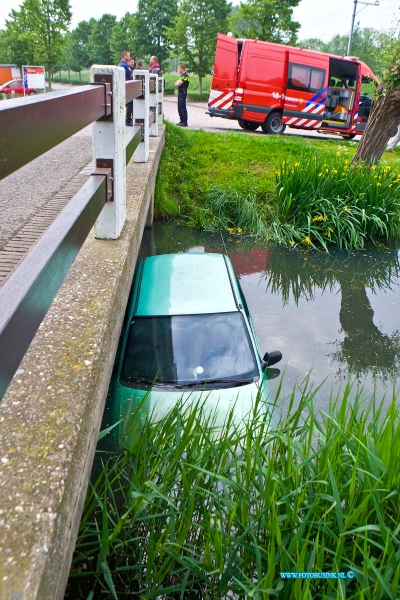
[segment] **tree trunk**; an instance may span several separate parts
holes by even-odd
[[[52,74],[51,67],[47,67],[48,80],[48,84],[49,90],[50,92],[52,89]]]
[[[68,69],[68,78],[70,84],[71,82],[71,80],[70,69]]]
[[[391,90],[384,93],[384,84],[380,84],[377,89],[375,98],[372,103],[372,108],[366,127],[351,164],[363,163],[370,165],[378,163],[384,151],[388,141],[395,133],[400,121],[400,90]]]
[[[199,77],[199,94],[202,94],[202,79],[203,79],[200,75]]]
[[[80,84],[82,82],[81,75],[81,70],[79,70],[79,78]]]

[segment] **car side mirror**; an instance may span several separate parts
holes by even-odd
[[[263,367],[268,367],[273,365],[279,362],[282,358],[282,353],[279,351],[266,352],[262,360],[263,362]]]

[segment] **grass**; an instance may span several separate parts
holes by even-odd
[[[318,411],[313,406],[319,389],[311,389],[307,380],[301,386],[299,399],[293,390],[288,411],[272,426],[271,417],[280,405],[279,388],[273,406],[268,410],[258,404],[249,418],[240,428],[234,426],[228,415],[225,427],[216,434],[212,419],[205,419],[202,406],[177,406],[158,423],[132,415],[133,442],[120,453],[104,461],[88,492],[72,566],[66,598],[210,599],[244,598],[321,599],[340,598],[363,600],[397,599],[400,589],[400,470],[400,416],[395,393],[386,413],[372,401],[367,405],[358,391],[353,400],[350,383],[331,400],[328,412]],[[280,573],[295,572],[354,572],[354,579],[283,579]]]
[[[369,240],[379,243],[398,237],[400,210],[399,198],[400,184],[399,169],[396,163],[396,154],[385,154],[380,167],[350,169],[349,164],[355,150],[355,143],[320,139],[306,139],[296,136],[270,136],[228,132],[223,134],[181,130],[167,123],[167,139],[156,184],[156,214],[160,217],[177,216],[190,225],[208,230],[242,229],[243,233],[257,235],[266,240],[289,245],[302,244],[327,250],[333,245],[346,249],[362,249]]]

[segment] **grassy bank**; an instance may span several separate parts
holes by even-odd
[[[344,249],[363,248],[367,240],[380,243],[398,236],[400,212],[400,174],[395,154],[385,154],[379,167],[350,169],[349,164],[355,151],[355,143],[337,140],[309,139],[292,136],[247,135],[239,132],[219,134],[196,131],[183,131],[167,123],[167,140],[158,175],[156,190],[156,210],[159,217],[172,216],[179,217],[190,225],[210,230],[231,229],[261,236],[265,239],[279,243],[328,248],[332,243]]]
[[[305,383],[299,400],[293,391],[290,410],[271,427],[271,416],[277,408],[256,406],[246,425],[237,430],[229,422],[216,438],[211,419],[203,419],[201,407],[176,407],[160,422],[152,425],[148,419],[137,432],[132,443],[120,454],[108,459],[88,492],[70,577],[67,598],[119,598],[205,599],[246,598],[266,599],[341,598],[365,600],[396,599],[400,591],[400,505],[399,500],[400,416],[395,397],[385,415],[373,404],[364,405],[359,394],[350,402],[350,385],[332,401],[328,413],[316,411],[313,405],[316,393]],[[333,572],[346,573],[344,579],[284,579],[282,572]],[[133,415],[132,425],[137,427],[140,419]],[[278,390],[275,406],[280,403]]]

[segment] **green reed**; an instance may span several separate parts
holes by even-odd
[[[400,216],[400,176],[394,173],[390,166],[369,168],[361,165],[351,169],[348,161],[339,154],[328,159],[320,159],[315,156],[303,155],[294,163],[284,162],[276,176],[276,193],[277,205],[276,215],[279,221],[276,231],[280,231],[283,240],[293,245],[299,243],[309,246],[327,248],[331,243],[342,249],[359,249],[364,247],[367,241],[379,242],[398,237]]]
[[[199,402],[196,406],[178,405],[159,422],[143,421],[137,413],[132,416],[129,446],[103,460],[102,468],[92,480],[87,496],[69,581],[67,598],[165,598],[221,599],[226,598],[341,598],[366,600],[397,599],[400,589],[400,413],[395,392],[386,412],[381,404],[363,402],[361,393],[355,393],[349,384],[331,400],[327,412],[314,409],[314,399],[318,392],[306,381],[299,392],[292,392],[287,410],[280,412],[280,387],[273,405],[267,408],[258,401],[246,420],[238,427],[230,413],[222,429],[216,430],[215,421]],[[350,571],[355,573],[354,579],[283,580],[279,573],[289,571]]]

